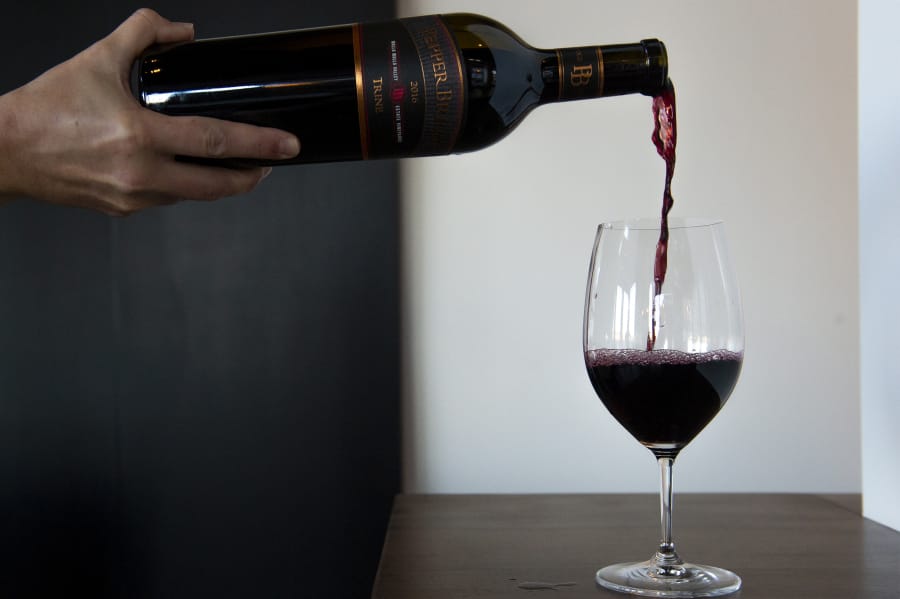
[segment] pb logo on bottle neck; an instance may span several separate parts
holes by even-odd
[[[600,96],[603,92],[603,65],[600,47],[585,47],[583,48],[569,48],[558,50],[559,71],[560,85],[559,94],[561,100],[572,100]]]
[[[586,65],[575,65],[570,72],[569,82],[572,87],[584,87],[590,85],[593,74],[593,65],[588,64]]]

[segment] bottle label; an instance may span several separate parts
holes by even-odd
[[[356,62],[356,84],[362,154],[364,158],[382,158],[447,154],[452,151],[461,130],[465,114],[465,89],[461,56],[452,34],[439,16],[426,16],[387,22],[354,26],[354,47]]]
[[[604,89],[604,66],[601,48],[596,46],[567,48],[557,50],[559,74],[559,100],[574,100],[602,96]]]

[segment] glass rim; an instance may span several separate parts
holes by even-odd
[[[626,219],[599,223],[598,230],[659,230],[661,221],[660,217],[637,217]],[[669,217],[668,222],[668,226],[670,230],[710,227],[723,224],[723,220],[718,218],[698,217]]]

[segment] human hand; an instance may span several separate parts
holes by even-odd
[[[201,117],[169,117],[141,107],[130,91],[130,76],[133,63],[145,49],[154,44],[190,41],[194,34],[192,24],[170,22],[150,9],[140,9],[107,36],[71,59],[55,67],[20,88],[0,97],[0,197],[26,196],[55,203],[89,208],[113,215],[126,215],[148,207],[172,203],[183,199],[212,200],[249,191],[271,172],[269,168],[230,169],[176,161],[176,156],[281,160],[296,156],[300,145],[294,135],[278,130]]]

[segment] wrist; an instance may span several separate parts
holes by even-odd
[[[16,156],[23,150],[18,139],[19,126],[15,106],[15,98],[16,90],[0,96],[0,205],[21,196],[25,193],[20,177],[20,173],[16,163]]]

